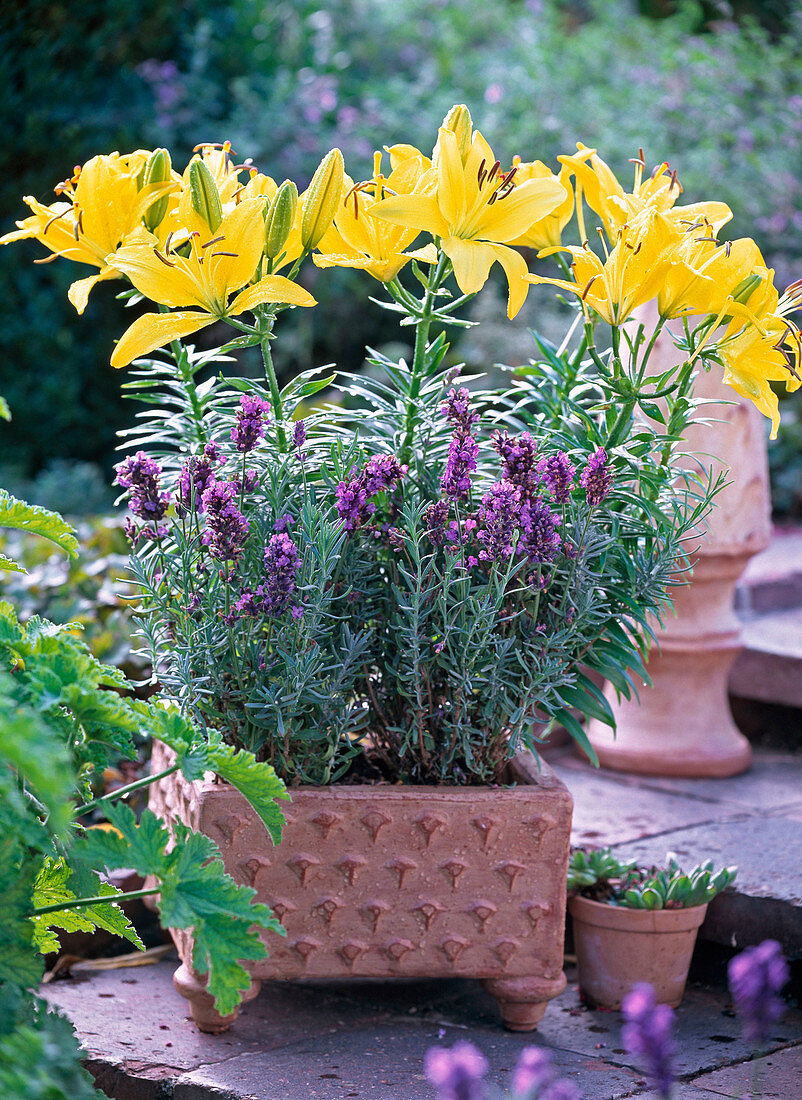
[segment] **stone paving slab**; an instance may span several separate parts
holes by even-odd
[[[751,1062],[731,1066],[717,1071],[695,1081],[693,1092],[688,1094],[697,1100],[702,1087],[716,1097],[741,1097],[749,1093],[757,1100],[799,1100],[802,1096],[802,1046],[796,1046],[789,1049],[778,1051]]]
[[[768,613],[742,622],[744,648],[737,657],[729,677],[729,691],[742,697],[802,708],[802,606],[788,610]]]
[[[495,1004],[475,981],[265,983],[259,997],[245,1008],[229,1032],[217,1037],[202,1035],[193,1025],[170,979],[176,962],[164,960],[154,966],[108,971],[45,986],[42,992],[73,1019],[99,1085],[118,1100],[296,1100],[368,1097],[384,1100],[433,1100],[423,1075],[423,1060],[428,1046],[468,1040],[480,1047],[491,1062],[492,1078],[499,1086],[507,1083],[522,1048],[534,1044],[551,1048],[557,1069],[584,1090],[586,1100],[604,1100],[645,1093],[646,1083],[620,1045],[620,1013],[589,1010],[580,1003],[573,971],[569,969],[569,987],[550,1005],[536,1034],[520,1035],[503,1031]],[[677,1013],[678,1072],[686,1078],[717,1071],[749,1056],[723,991],[693,985]],[[802,1039],[802,1012],[793,1011],[776,1026],[772,1046],[781,1047]],[[696,1089],[693,1100],[705,1100]]]
[[[668,828],[679,828],[692,823],[693,813],[704,814],[706,820],[727,813],[774,812],[790,806],[802,807],[802,755],[762,749],[756,750],[751,768],[743,775],[719,779],[692,779],[671,777],[633,776],[605,769],[598,769],[566,747],[548,755],[549,762],[575,797],[575,818],[584,826],[603,828],[606,843],[619,843],[608,838],[620,831],[616,823],[621,812],[620,786],[627,787],[626,806],[628,813],[637,814],[642,807],[651,808],[651,818],[646,823],[648,835],[661,831],[662,822],[669,817]],[[694,811],[684,801],[666,802],[653,796],[656,790],[699,804]],[[601,819],[600,814],[609,815],[613,820]]]
[[[754,613],[761,614],[802,604],[802,527],[778,527],[773,530],[772,540],[766,549],[751,559],[739,581],[736,591],[736,608],[741,613]]]

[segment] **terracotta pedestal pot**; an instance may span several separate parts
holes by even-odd
[[[548,767],[526,754],[512,762],[513,787],[407,787],[394,785],[294,788],[284,809],[286,824],[281,844],[274,848],[262,824],[236,789],[213,782],[188,783],[177,773],[151,787],[150,806],[169,823],[177,818],[216,841],[231,877],[256,889],[258,901],[270,905],[287,930],[286,938],[265,932],[269,958],[247,965],[254,981],[246,999],[256,996],[262,979],[377,977],[478,977],[499,1003],[505,1026],[524,1032],[536,1028],[549,1001],[565,988],[562,962],[572,797]],[[171,930],[182,962],[174,978],[177,990],[190,1001],[192,1017],[203,1032],[225,1031],[236,1016],[221,1018],[191,965],[191,932]],[[154,769],[167,765],[166,749],[156,746]]]
[[[620,1008],[624,997],[637,982],[648,982],[654,987],[657,1001],[676,1008],[682,1000],[698,929],[704,919],[707,905],[683,909],[655,910],[638,910],[603,904],[581,897],[571,897],[567,905],[572,918],[581,994],[598,1007]]]
[[[720,380],[721,369],[699,372],[694,394],[711,402],[700,413],[714,422],[691,425],[684,439],[688,454],[684,465],[724,473],[728,483],[719,496],[692,552],[693,572],[690,583],[673,591],[675,614],[668,613],[647,663],[652,686],[638,685],[638,698],[620,699],[609,684],[605,692],[615,715],[617,731],[592,720],[587,733],[603,767],[641,774],[695,777],[727,777],[747,770],[752,760],[751,746],[733,722],[728,701],[728,681],[735,658],[743,647],[741,625],[734,611],[734,586],[751,558],[768,544],[771,531],[765,420],[753,405]],[[652,374],[668,369],[679,355],[669,334],[665,331],[659,336],[648,368]],[[651,305],[638,314],[649,330],[657,318]]]

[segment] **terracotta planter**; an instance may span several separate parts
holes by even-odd
[[[271,906],[287,930],[286,938],[265,932],[269,958],[247,965],[255,981],[246,999],[256,995],[261,979],[377,977],[468,977],[481,979],[499,1003],[505,1026],[522,1032],[536,1028],[549,1000],[564,990],[563,944],[572,798],[548,766],[524,755],[513,762],[514,788],[351,786],[292,789],[282,844],[274,848],[261,822],[235,788],[211,782],[188,783],[176,774],[151,787],[150,807],[169,822],[178,818],[218,842],[227,870],[239,882],[255,887],[258,900]],[[191,933],[172,931],[182,963],[174,978],[177,990],[190,1000],[192,1016],[202,1031],[224,1031],[235,1017],[220,1018],[198,977],[191,972]],[[157,745],[153,769],[164,766],[167,750]]]
[[[602,904],[582,897],[571,897],[567,903],[573,922],[573,933],[579,973],[580,991],[585,998],[600,1006],[618,1009],[631,986],[639,982],[647,982],[654,986],[658,1002],[677,1007],[682,1000],[698,929],[705,918],[707,904],[686,909],[638,910]]]

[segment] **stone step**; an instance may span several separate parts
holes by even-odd
[[[731,694],[745,699],[802,708],[802,528],[776,528],[769,547],[750,562],[736,589],[735,608],[742,622],[744,648],[734,663],[729,682]]]

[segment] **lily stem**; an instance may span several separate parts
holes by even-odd
[[[423,379],[429,333],[433,317],[433,305],[437,289],[446,269],[447,259],[441,252],[438,264],[430,268],[429,280],[425,292],[416,324],[416,332],[410,384],[407,399],[404,437],[399,453],[399,461],[403,466],[409,463],[412,453],[412,443],[418,416],[417,402]]]
[[[284,425],[284,419],[283,404],[279,388],[270,346],[275,315],[268,315],[263,321],[260,331],[260,345],[266,377],[268,382],[276,425],[278,446],[281,453],[286,453],[288,448],[286,431]]]

